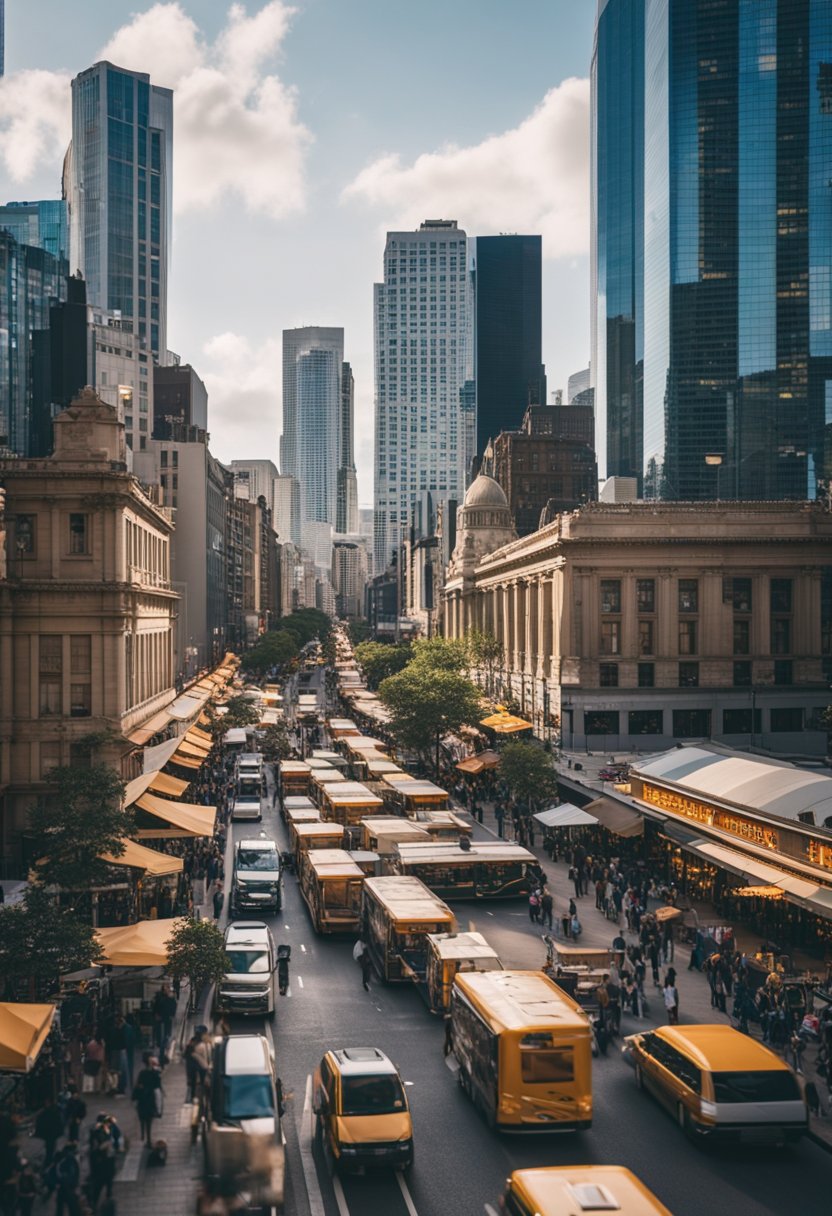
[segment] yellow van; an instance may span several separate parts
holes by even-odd
[[[579,1166],[527,1168],[514,1171],[508,1180],[501,1204],[502,1210],[510,1216],[578,1216],[582,1213],[615,1212],[623,1216],[671,1216],[670,1211],[628,1169],[617,1166]],[[487,1216],[496,1216],[496,1210],[490,1205],[486,1205]]]
[[[413,1130],[405,1088],[395,1066],[383,1052],[374,1048],[345,1048],[326,1052],[315,1074],[313,1084],[313,1109],[316,1115],[316,1133],[332,1155],[336,1168],[346,1169],[376,1166],[408,1169],[413,1161]]]
[[[685,1133],[696,1139],[730,1139],[753,1143],[783,1143],[800,1139],[807,1131],[807,1108],[798,1078],[780,1057],[759,1042],[724,1024],[667,1026],[630,1036],[624,1042],[635,1067],[636,1083],[650,1092],[672,1113]]]

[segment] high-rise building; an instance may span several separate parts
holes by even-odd
[[[545,372],[542,361],[542,242],[540,235],[502,235],[476,238],[472,243],[475,308],[474,337],[474,375],[476,383],[476,453],[481,456],[489,439],[518,426],[529,404],[543,405],[546,400]]]
[[[153,368],[153,437],[158,438],[169,438],[175,426],[193,426],[203,430],[208,430],[208,396],[205,384],[190,364],[176,364],[167,366],[158,366]]]
[[[4,76],[5,56],[5,0],[0,0],[0,77]]]
[[[691,500],[714,498],[813,498],[819,478],[832,472],[832,272],[832,212],[829,205],[829,170],[832,154],[832,8],[821,0],[762,0],[754,4],[720,0],[630,0],[607,0],[599,5],[593,78],[595,331],[592,358],[599,426],[606,438],[605,474],[640,475],[645,496]],[[643,383],[643,408],[639,406],[639,378]]]
[[[100,61],[72,80],[72,140],[64,163],[64,193],[69,209],[71,271],[80,270],[86,280],[89,303],[120,316],[123,323],[131,324],[142,348],[150,352],[157,363],[167,361],[167,289],[169,276],[172,176],[173,91],[151,85],[148,74],[128,71]]]
[[[354,379],[350,364],[346,362],[342,365],[341,382],[341,400],[339,446],[339,461],[337,482],[336,531],[341,534],[352,534],[358,530],[358,510],[357,479],[354,458]]]
[[[36,458],[50,455],[53,447],[53,424],[55,419],[90,382],[94,356],[90,332],[87,321],[88,314],[84,281],[76,276],[65,279],[65,298],[50,300],[48,328],[33,331],[31,345],[32,395],[27,447],[28,455]]]
[[[302,533],[307,523],[336,525],[338,471],[341,452],[341,386],[344,346],[343,328],[323,327],[303,327],[283,331],[283,433],[281,439],[281,473],[295,478],[300,485]],[[309,544],[317,548],[319,530]],[[331,564],[327,554],[326,567]]]
[[[101,399],[117,408],[120,420],[124,423],[127,446],[132,451],[144,450],[153,428],[154,397],[153,365],[151,356],[142,345],[130,322],[118,315],[99,308],[88,307],[91,352],[91,381]]]
[[[431,490],[438,501],[463,498],[469,455],[465,439],[460,391],[472,375],[470,332],[471,309],[466,236],[455,221],[430,220],[414,232],[388,232],[384,255],[384,281],[374,285],[375,321],[375,571],[383,572],[402,540],[409,521],[411,504],[422,491]]]
[[[19,243],[39,247],[57,258],[67,260],[69,253],[68,240],[67,207],[63,199],[48,199],[29,202],[10,202],[0,206],[0,228],[11,232]]]

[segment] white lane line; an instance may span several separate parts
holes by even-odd
[[[301,944],[300,947],[302,953],[307,953],[305,945]]]
[[[396,1176],[409,1216],[419,1216],[411,1194],[402,1173],[397,1171]]]
[[[486,913],[490,916],[494,917],[494,913],[493,912],[486,909]]]
[[[336,1173],[332,1173],[331,1180],[340,1216],[350,1216],[349,1209],[340,1179]]]
[[[310,1210],[310,1216],[326,1216],[325,1206],[318,1179],[312,1149],[314,1134],[314,1115],[312,1111],[312,1075],[308,1074],[307,1078],[303,1110],[299,1132],[299,1146],[302,1166]]]
[[[299,988],[303,989],[304,986],[302,978],[299,975],[296,977]]]
[[[284,929],[286,929],[288,931],[290,928],[291,927],[287,924],[284,924]]]

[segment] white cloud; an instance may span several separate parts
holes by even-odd
[[[397,154],[384,155],[364,168],[342,193],[342,201],[358,199],[384,211],[384,227],[414,228],[427,217],[456,218],[469,233],[538,232],[543,234],[545,256],[556,259],[586,252],[589,240],[589,81],[572,77],[549,91],[536,109],[516,127],[467,147],[448,145],[435,152],[421,154],[411,165],[404,165]]]
[[[223,461],[250,458],[254,455],[278,462],[278,440],[280,429],[281,341],[269,338],[257,347],[240,334],[228,330],[211,338],[204,346],[199,368],[209,394],[209,424],[212,451]]]
[[[311,136],[298,118],[297,93],[268,68],[281,49],[294,10],[279,0],[270,0],[249,17],[242,4],[233,4],[215,43],[208,43],[179,3],[157,3],[120,28],[96,56],[132,70],[149,72],[153,83],[174,88],[174,206],[178,213],[209,207],[228,195],[242,199],[248,209],[278,219],[305,207],[305,155]],[[69,74],[25,71],[0,79],[0,158],[15,183],[23,184],[47,163],[59,167],[70,132]]]

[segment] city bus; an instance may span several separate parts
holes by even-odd
[[[324,760],[339,771],[346,773],[348,766],[347,760],[336,751],[327,749],[314,749],[311,754],[310,760]]]
[[[320,804],[323,817],[328,820],[332,820],[346,826],[358,826],[363,818],[373,815],[383,808],[383,800],[375,795],[362,784],[355,782],[345,782],[341,784],[328,784],[322,787]]]
[[[301,893],[307,905],[315,931],[322,934],[343,933],[358,934],[360,922],[361,894],[365,874],[344,849],[319,848],[306,851],[302,856],[299,876]]]
[[[310,777],[311,771],[305,762],[294,760],[284,760],[280,762],[278,773],[278,788],[281,805],[286,797],[304,795],[309,794]]]
[[[362,908],[362,936],[380,976],[387,982],[398,982],[417,979],[424,980],[427,966],[427,935],[454,932],[457,927],[455,917],[449,908],[417,878],[409,876],[384,876],[364,879]]]
[[[490,971],[460,973],[455,977],[451,1001],[451,1035],[459,1066],[458,1081],[475,1105],[481,1109],[489,1126],[502,1130],[529,1131],[585,1131],[592,1125],[592,1098],[591,1077],[592,1031],[590,1021],[580,1006],[540,971]]]
[[[572,1216],[576,1213],[591,1212],[615,1212],[623,1216],[673,1216],[670,1212],[640,1180],[626,1168],[618,1166],[587,1166],[571,1165],[519,1169],[513,1172],[507,1181],[499,1210],[507,1216]],[[485,1208],[486,1216],[497,1216],[497,1209],[488,1203]]]
[[[330,765],[327,769],[318,768],[311,771],[310,794],[315,803],[320,807],[323,802],[323,794],[326,786],[337,784],[345,784],[348,779],[344,774]]]
[[[385,777],[385,782],[393,789],[393,802],[401,812],[409,816],[414,816],[422,811],[448,810],[448,792],[430,781],[411,778],[403,782],[397,774]]]
[[[454,977],[458,972],[496,970],[502,969],[502,964],[496,952],[480,932],[469,932],[447,933],[428,936],[428,959],[426,976],[428,1005],[432,1012],[445,1014],[449,1010]]]
[[[342,848],[344,839],[344,832],[342,826],[338,824],[319,821],[292,824],[290,830],[292,848],[296,858],[296,869],[299,873],[303,853],[313,849],[323,849]]]
[[[431,839],[438,841],[446,841],[450,840],[458,842],[461,837],[470,837],[472,833],[472,824],[451,811],[442,811],[422,810],[409,817],[408,821],[415,824],[428,833]]]
[[[293,824],[321,822],[321,816],[318,808],[311,804],[307,806],[287,806],[284,818],[291,838]],[[302,799],[291,799],[286,801],[292,803],[300,802]],[[303,802],[308,802],[308,799],[303,799]]]
[[[465,842],[467,848],[448,841],[437,841],[412,843],[404,841],[397,844],[391,863],[396,874],[411,874],[420,879],[433,891],[445,898],[460,899],[505,898],[528,896],[531,889],[532,875],[538,865],[535,855],[520,845],[510,842]]]
[[[396,844],[400,842],[416,842],[429,843],[431,837],[423,827],[402,817],[380,815],[362,818],[361,823],[361,844],[364,849],[375,851],[381,855],[388,856],[394,854]]]
[[[334,743],[339,739],[347,737],[357,737],[361,735],[361,732],[356,724],[352,720],[343,718],[330,718],[327,723],[328,731]]]

